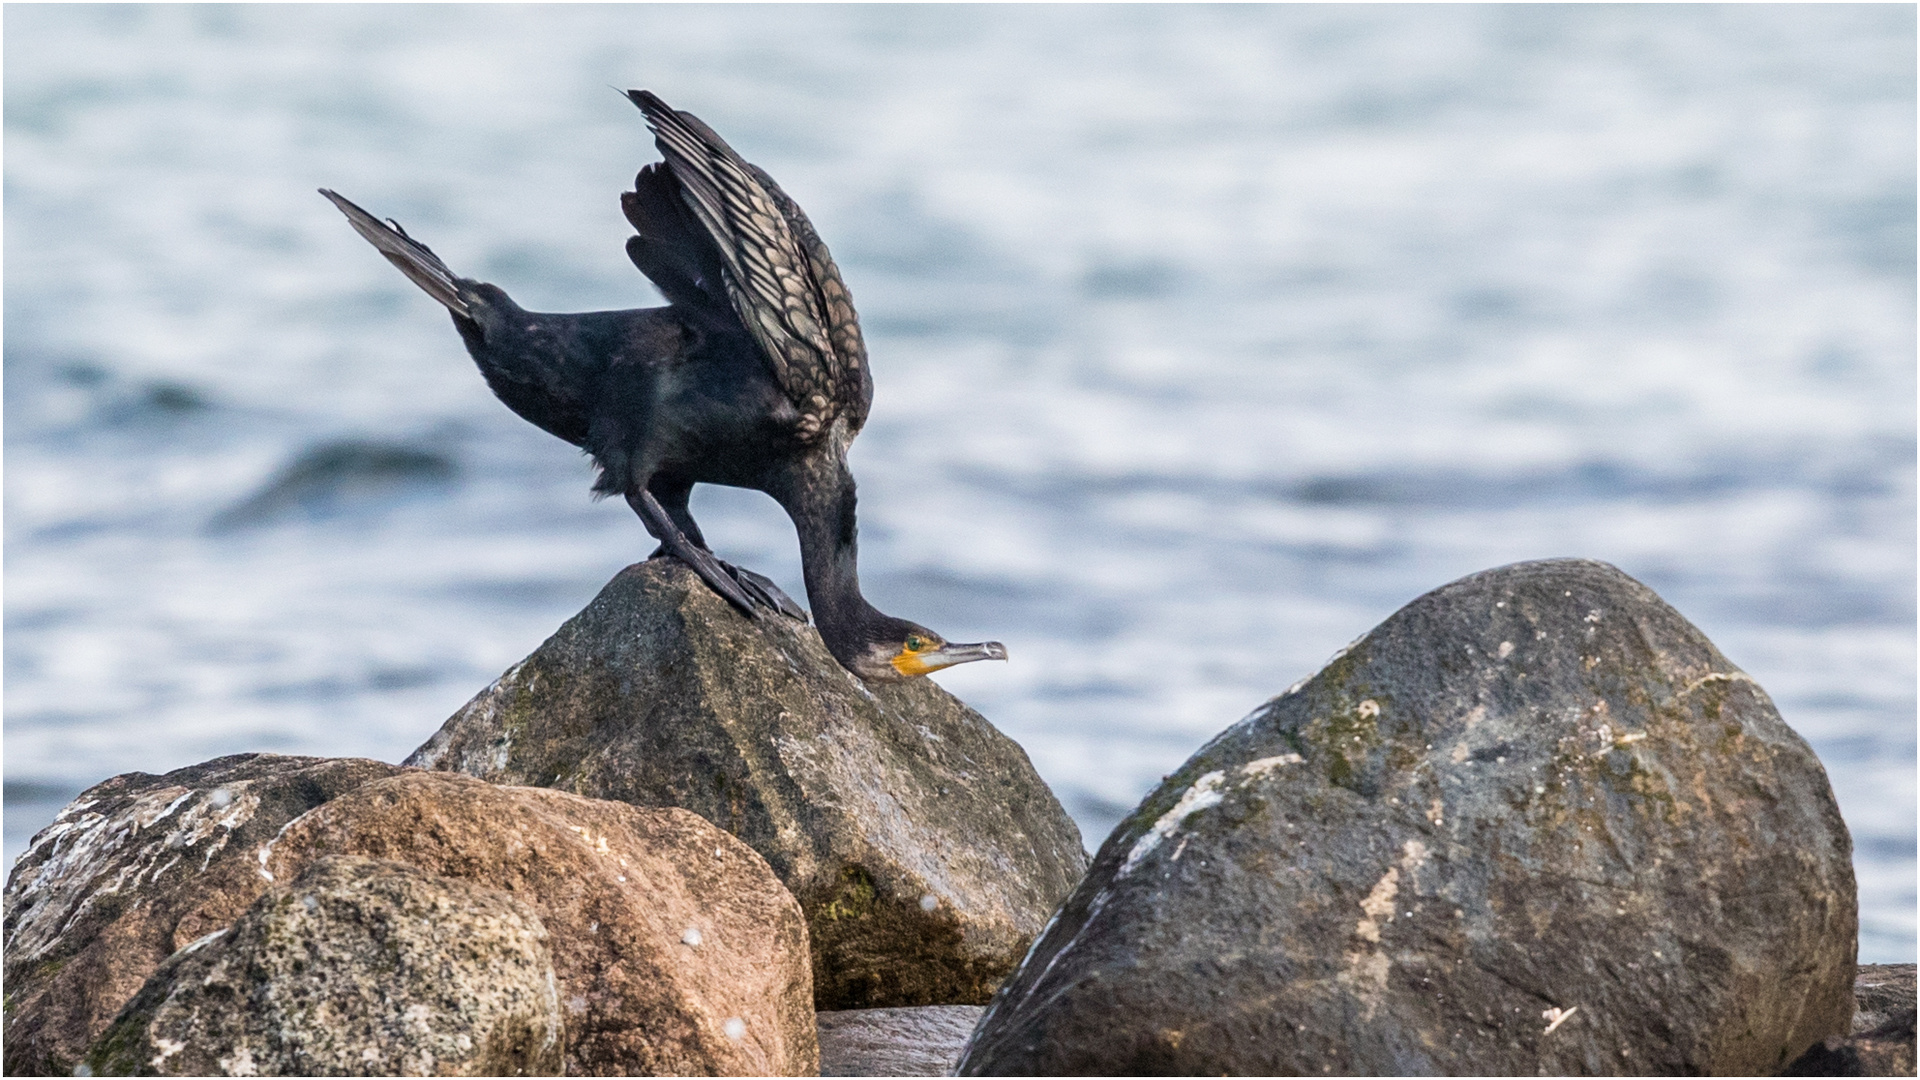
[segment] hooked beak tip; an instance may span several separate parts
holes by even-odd
[[[964,643],[950,643],[934,653],[921,655],[918,659],[925,671],[939,670],[960,664],[989,659],[1005,661],[1009,655],[1004,645],[998,642]]]

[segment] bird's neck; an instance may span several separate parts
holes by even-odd
[[[856,496],[853,481],[842,465],[811,477],[786,499],[799,539],[805,583],[813,618],[823,637],[837,656],[843,648],[864,648],[864,628],[884,617],[861,595],[857,564]]]

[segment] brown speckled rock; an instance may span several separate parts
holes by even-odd
[[[824,1009],[985,1002],[1083,871],[1086,857],[1076,828],[1015,743],[929,680],[865,686],[833,660],[812,628],[786,619],[749,620],[732,609],[678,562],[663,559],[629,567],[543,645],[455,715],[407,763],[508,784],[543,786],[643,806],[683,806],[734,834],[765,856],[806,911],[812,939],[816,1001]]]
[[[1503,567],[1457,581],[1413,601],[1331,662],[1204,746],[1116,829],[1057,918],[993,1002],[958,1068],[963,1075],[1312,1074],[1773,1074],[1826,1035],[1845,1032],[1851,1013],[1857,911],[1848,837],[1821,765],[1757,685],[1653,592],[1604,563],[1558,560]]]
[[[364,759],[327,759],[250,754],[225,757],[160,776],[130,772],[84,791],[37,835],[9,873],[5,895],[5,1070],[9,1075],[69,1073],[94,1039],[164,960],[184,945],[232,923],[267,888],[253,860],[254,850],[297,816],[361,784],[400,772],[396,766]]]
[[[257,866],[278,882],[295,877],[316,858],[340,852],[402,862],[439,875],[467,879],[511,896],[535,912],[546,929],[566,1027],[566,1071],[574,1075],[812,1075],[819,1069],[805,922],[798,906],[757,852],[696,815],[677,809],[645,809],[545,789],[495,786],[460,775],[410,772],[362,786],[298,820],[257,851]]]
[[[529,906],[502,893],[396,862],[331,855],[315,861],[293,882],[264,894],[235,925],[182,949],[161,966],[91,1049],[86,1060],[94,1075],[206,1076],[558,1075],[562,1064],[563,1022],[545,930]]]

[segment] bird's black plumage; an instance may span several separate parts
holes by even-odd
[[[684,559],[716,590],[749,615],[793,606],[770,581],[716,560],[687,510],[693,484],[712,483],[762,490],[777,500],[796,524],[809,599],[822,636],[840,663],[866,679],[901,679],[967,660],[1005,657],[999,644],[951,645],[919,625],[883,615],[864,600],[858,584],[855,487],[845,451],[866,420],[873,388],[856,313],[837,267],[805,215],[765,172],[743,160],[705,124],[645,91],[628,92],[654,131],[664,161],[643,167],[620,206],[637,233],[626,243],[629,257],[670,303],[663,308],[569,314],[526,312],[497,287],[456,276],[426,247],[331,191],[322,191],[387,259],[447,309],[490,388],[517,415],[590,453],[599,470],[595,491],[623,495],[666,552]]]

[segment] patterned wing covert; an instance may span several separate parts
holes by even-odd
[[[717,134],[692,115],[674,110],[648,91],[629,91],[629,96],[642,110],[688,207],[718,248],[727,294],[736,314],[763,351],[783,391],[801,415],[795,430],[804,439],[816,438],[841,416],[855,432],[864,422],[872,394],[864,348],[851,298],[833,261],[804,214],[765,172],[743,161]]]

